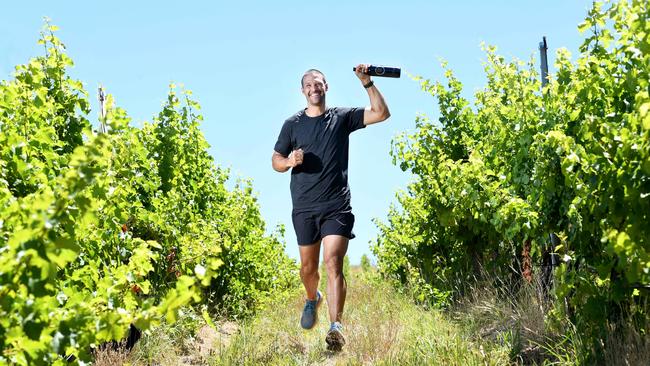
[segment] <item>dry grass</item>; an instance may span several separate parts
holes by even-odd
[[[178,324],[172,326],[164,325],[147,334],[139,341],[131,352],[124,346],[123,342],[116,347],[103,347],[95,353],[95,360],[93,365],[108,366],[131,365],[207,365],[210,358],[217,354],[216,347],[228,347],[231,338],[238,332],[238,325],[230,321],[224,321],[216,324],[216,328],[206,324],[191,315],[185,315],[184,329],[180,329]],[[188,332],[190,326],[194,328],[196,332]],[[192,322],[188,325],[188,318]]]
[[[629,321],[624,321],[617,324],[608,324],[608,336],[602,343],[604,350],[604,360],[606,365],[621,366],[650,365],[650,329],[645,329],[645,334],[642,334],[630,325]]]
[[[128,358],[128,351],[123,347],[118,347],[114,349],[110,347],[106,347],[97,351],[95,354],[95,360],[93,365],[98,366],[117,366],[122,365],[126,363]]]
[[[530,284],[515,277],[497,277],[483,272],[480,279],[471,285],[469,291],[465,291],[465,296],[457,302],[451,312],[453,317],[465,330],[469,334],[474,334],[476,338],[485,339],[505,346],[510,349],[510,357],[512,361],[523,365],[557,362],[556,358],[549,350],[549,345],[558,343],[561,336],[556,330],[550,329],[547,325],[547,318],[551,303],[544,296],[540,279],[535,276]],[[568,349],[563,351],[565,353],[572,350]]]
[[[474,334],[474,339],[480,339],[506,346],[510,351],[511,362],[526,365],[571,365],[590,364],[594,362],[589,353],[594,352],[599,355],[594,358],[606,365],[650,365],[650,328],[642,334],[634,327],[631,319],[625,319],[614,325],[608,325],[607,336],[601,340],[597,351],[583,343],[582,337],[568,319],[549,321],[551,316],[562,316],[558,313],[551,315],[552,301],[545,297],[542,284],[539,277],[533,277],[532,283],[521,282],[511,283],[510,279],[482,273],[480,277],[455,305],[451,312],[453,319],[464,328],[465,334]]]

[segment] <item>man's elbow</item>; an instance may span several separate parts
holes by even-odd
[[[386,120],[390,117],[390,112],[386,109],[384,110],[378,111],[374,111],[365,118],[364,119],[364,124],[367,125],[378,123],[382,122]]]
[[[382,122],[388,119],[391,115],[389,110],[387,109],[389,108],[386,108],[379,112],[377,119],[378,119],[378,122]]]
[[[273,170],[277,171],[278,172],[283,172],[280,168],[279,164],[278,163],[274,157],[272,160],[272,166]]]
[[[389,108],[386,108],[382,116],[382,121],[384,121],[388,119],[391,115],[389,110],[387,109]]]
[[[273,168],[276,172],[283,173],[289,170],[289,168],[278,166],[277,167],[274,163]]]

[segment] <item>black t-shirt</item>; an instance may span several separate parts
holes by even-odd
[[[315,117],[307,116],[304,109],[298,112],[284,122],[276,144],[274,150],[286,157],[293,151],[301,148],[304,153],[303,164],[291,169],[291,180],[290,187],[294,211],[299,211],[319,208],[340,201],[350,201],[350,192],[348,184],[348,160],[349,134],[358,129],[366,127],[363,122],[364,108],[328,108],[322,115]]]

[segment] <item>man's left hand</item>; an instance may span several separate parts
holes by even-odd
[[[371,80],[370,75],[367,75],[366,73],[368,69],[369,64],[359,64],[358,66],[357,64],[355,71],[354,71],[356,75],[361,81],[363,85],[366,85]]]

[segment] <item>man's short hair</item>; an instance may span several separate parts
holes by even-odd
[[[304,72],[304,73],[301,79],[301,87],[304,87],[304,77],[308,74],[312,73],[316,73],[320,74],[323,78],[323,81],[325,81],[325,75],[320,70],[312,68]]]

